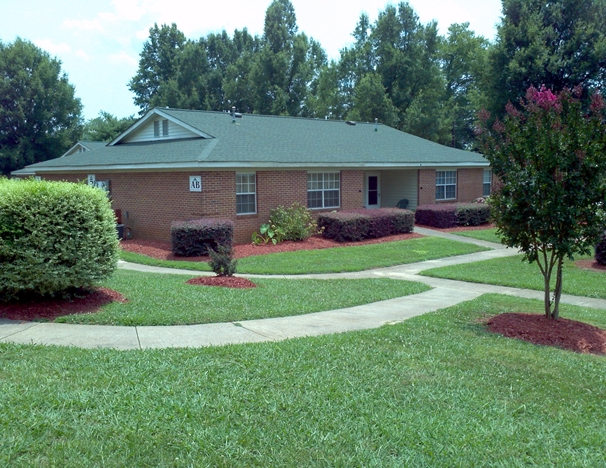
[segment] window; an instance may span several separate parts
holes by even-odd
[[[456,193],[457,171],[436,171],[436,200],[445,200],[456,199]]]
[[[165,119],[164,120],[160,120],[154,121],[154,137],[157,138],[162,137],[167,137],[169,134],[169,128],[168,121],[169,120]]]
[[[307,173],[308,197],[308,208],[338,208],[340,205],[340,175],[337,171],[333,173]]]
[[[256,173],[236,173],[236,212],[238,215],[249,214],[256,214]]]
[[[492,171],[489,169],[484,169],[483,174],[483,197],[489,196],[491,194],[492,180]]]

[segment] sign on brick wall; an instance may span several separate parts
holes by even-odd
[[[190,176],[189,179],[189,188],[190,192],[201,192],[202,190],[202,185],[201,176]]]

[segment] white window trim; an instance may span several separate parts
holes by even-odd
[[[490,196],[490,195],[492,191],[492,179],[493,175],[491,169],[484,169],[483,174],[483,196]],[[485,194],[485,188],[487,184],[489,186],[488,193],[489,194]],[[488,182],[486,179],[487,179],[486,175],[488,174],[489,175],[488,180],[489,178]]]
[[[257,187],[256,174],[257,173],[254,172],[250,173],[236,173],[236,212],[237,216],[244,215],[250,215],[257,214],[257,200],[256,191]],[[237,199],[238,195],[254,195],[254,212],[244,212],[242,213],[238,212],[238,206]],[[237,181],[239,176],[252,176],[254,179],[254,192],[238,192],[238,185]]]
[[[436,195],[436,201],[442,201],[455,200],[457,199],[458,181],[458,172],[455,168],[455,170],[436,170],[436,193],[437,191],[437,187],[444,187],[444,198],[438,198]],[[446,173],[451,173],[451,172],[455,174],[455,184],[450,183],[438,184],[438,173],[445,173],[444,177],[446,180]],[[454,193],[454,198],[446,198],[446,187],[453,186],[453,184],[455,188]]]
[[[307,193],[312,192],[322,192],[322,207],[309,207],[309,200],[308,203],[308,209],[313,210],[331,209],[340,208],[341,200],[341,182],[340,171],[311,171],[307,173],[307,185],[308,183]],[[309,189],[309,174],[323,174],[323,178],[322,182],[323,188],[321,189]],[[328,189],[324,187],[324,174],[336,174],[338,178],[338,187],[337,189],[332,188]],[[337,190],[338,192],[338,205],[334,206],[327,206],[325,202],[325,192],[330,191],[334,191]]]

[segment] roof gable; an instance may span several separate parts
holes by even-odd
[[[115,139],[108,146],[129,143],[149,142],[167,140],[174,140],[188,138],[212,138],[212,136],[198,128],[193,127],[186,122],[181,121],[171,115],[165,113],[162,109],[154,108],[143,117]]]

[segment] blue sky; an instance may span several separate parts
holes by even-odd
[[[0,0],[0,41],[11,42],[17,37],[29,40],[60,60],[84,107],[84,118],[95,118],[101,110],[123,117],[137,113],[138,109],[133,103],[133,96],[126,84],[137,71],[139,54],[153,24],[174,23],[188,38],[195,39],[224,29],[231,35],[234,29],[248,28],[250,34],[262,34],[265,12],[271,0],[108,0],[71,1],[67,0]],[[372,23],[389,2],[383,0],[290,0],[294,6],[299,30],[319,41],[331,58],[337,58],[340,49],[352,43],[351,34],[362,12],[367,12]],[[445,34],[451,23],[469,22],[471,30],[493,41],[495,34],[495,25],[500,22],[501,0],[408,0],[423,24],[436,19],[441,34]]]

